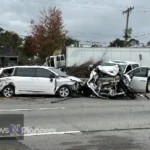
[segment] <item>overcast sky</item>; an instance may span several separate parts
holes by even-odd
[[[21,35],[26,35],[30,34],[30,21],[33,17],[33,19],[38,19],[39,12],[42,8],[50,6],[56,6],[62,10],[63,18],[66,29],[69,30],[69,35],[73,37],[82,41],[94,41],[104,43],[108,43],[116,38],[119,38],[123,36],[123,31],[125,27],[125,23],[126,19],[125,15],[122,14],[122,11],[127,9],[127,7],[133,6],[135,7],[130,16],[129,28],[131,26],[133,30],[133,38],[139,39],[141,43],[145,43],[150,40],[150,0],[0,0],[0,15],[1,13],[0,22],[0,26],[6,30],[11,30],[16,32]]]

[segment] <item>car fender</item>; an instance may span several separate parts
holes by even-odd
[[[12,82],[8,83],[8,82],[3,86],[3,90],[6,86],[13,86],[15,89],[15,84]]]
[[[10,78],[4,78],[0,79],[1,82],[3,82],[3,84],[1,88],[1,90],[5,89],[3,88],[9,85],[13,86],[15,89],[15,84],[13,82]]]

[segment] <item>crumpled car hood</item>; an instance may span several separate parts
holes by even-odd
[[[82,80],[76,77],[72,76],[68,76],[67,78],[78,82],[84,82]]]
[[[7,77],[2,77],[1,79],[0,77],[0,81],[11,82],[13,80],[11,78]]]

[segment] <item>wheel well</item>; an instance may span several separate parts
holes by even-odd
[[[8,86],[10,86],[14,88],[15,90],[15,87],[13,83],[9,83],[8,85],[5,85],[3,89]]]
[[[10,83],[6,86],[12,86],[15,90],[15,87],[13,83]]]

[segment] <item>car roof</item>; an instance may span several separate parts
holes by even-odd
[[[146,66],[139,66],[141,67],[137,67],[132,70],[130,70],[130,71],[125,74],[127,74],[135,70],[135,69],[142,68],[146,68],[150,69],[150,67]]]
[[[141,67],[137,67],[134,69],[141,68],[149,68],[150,70],[150,67],[148,66],[139,66]]]
[[[117,60],[112,60],[114,61],[109,61],[106,63],[113,63],[123,65],[136,64],[140,65],[139,64],[138,62],[127,61]]]
[[[21,68],[41,68],[50,70],[50,69],[55,67],[42,66],[35,65],[33,66],[29,66],[25,65],[27,66],[14,66],[2,68],[0,70],[0,75],[4,69],[8,69],[20,67]],[[58,74],[52,70],[51,71],[56,74]]]
[[[36,65],[30,66],[24,65],[26,66],[14,66],[1,68],[2,70],[5,69],[18,68],[16,67],[25,68],[42,68],[49,69],[54,67],[44,66],[40,66]]]

